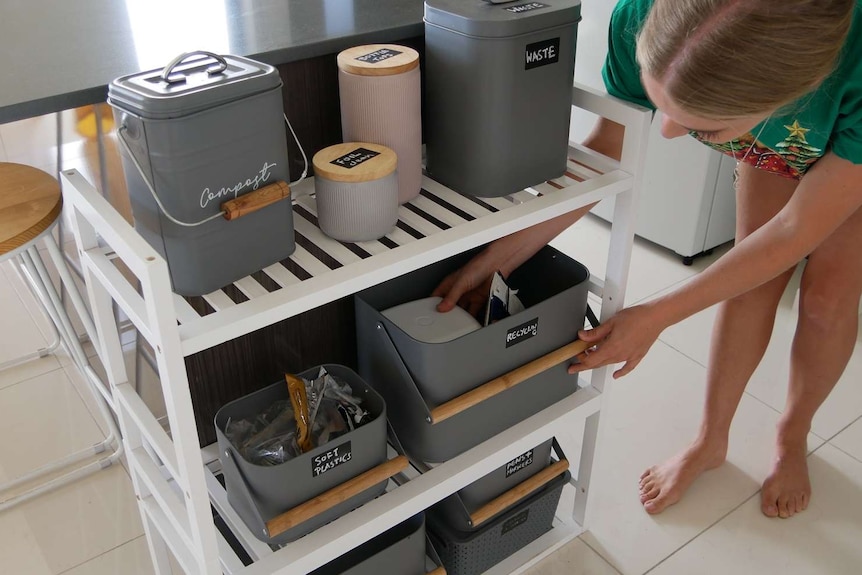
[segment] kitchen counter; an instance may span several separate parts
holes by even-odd
[[[332,53],[360,43],[392,42],[423,35],[423,0],[205,0],[77,0],[69,3],[58,0],[5,0],[0,25],[0,124],[106,100],[107,84],[116,77],[162,66],[184,51],[201,50],[247,56],[276,66]]]

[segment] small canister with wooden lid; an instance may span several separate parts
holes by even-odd
[[[379,144],[364,142],[349,142],[328,147],[316,153],[312,160],[315,173],[315,187],[319,226],[324,233],[337,240],[347,242],[368,241],[381,238],[392,230],[397,222],[398,214],[398,197],[397,158],[394,151]]]
[[[393,149],[398,156],[399,202],[404,203],[416,197],[420,193],[422,177],[421,126],[421,91],[418,53],[411,48],[398,45],[377,44],[354,47],[343,51],[337,56],[343,140],[379,143]]]

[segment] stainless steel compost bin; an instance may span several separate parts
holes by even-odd
[[[562,175],[566,168],[577,28],[580,17],[580,0],[543,0],[539,2],[508,2],[492,4],[483,0],[425,0],[426,99],[428,120],[426,127],[426,170],[432,178],[461,193],[483,197],[502,196]]]
[[[113,107],[135,226],[139,233],[167,260],[174,291],[182,295],[203,295],[289,256],[294,250],[291,202],[286,198],[289,179],[280,76],[274,67],[244,58],[196,52],[181,56],[164,68],[124,76],[110,83],[108,101]],[[249,201],[252,197],[275,202],[230,221],[220,216],[223,204],[231,200]]]
[[[216,413],[215,420],[220,461],[222,465],[228,500],[255,536],[271,544],[280,544],[294,540],[365,503],[383,492],[389,477],[406,467],[406,459],[386,461],[387,447],[386,407],[382,398],[348,367],[328,364],[324,368],[332,375],[348,383],[354,395],[362,398],[364,408],[373,416],[373,420],[329,442],[279,465],[269,466],[256,465],[244,459],[225,434],[228,421],[260,414],[275,401],[289,398],[287,385],[281,381],[225,405]],[[326,499],[318,514],[309,516],[301,510],[302,505],[327,492],[352,481],[359,488]],[[361,476],[379,478],[362,490],[359,480]],[[307,379],[316,378],[319,368],[314,368],[299,375]]]
[[[577,377],[567,374],[568,361],[574,354],[565,353],[583,326],[586,310],[589,272],[584,266],[551,247],[545,247],[512,274],[508,282],[518,290],[526,310],[446,343],[424,343],[411,338],[380,312],[396,305],[427,297],[445,276],[462,266],[473,256],[472,252],[431,265],[358,293],[355,298],[357,321],[359,374],[387,400],[390,421],[407,453],[412,459],[428,463],[446,461],[575,392],[578,388]],[[484,384],[552,355],[558,357],[554,366],[540,371],[521,382],[475,403],[459,401]]]

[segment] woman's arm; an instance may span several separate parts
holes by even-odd
[[[438,311],[445,312],[450,310],[459,303],[470,312],[480,309],[487,297],[487,284],[495,271],[499,271],[506,277],[531,257],[540,249],[578,220],[592,208],[593,204],[565,214],[502,238],[492,243],[465,266],[448,277],[439,285],[432,295],[443,297],[443,301],[438,306]],[[621,154],[624,132],[624,126],[601,117],[584,143],[586,147],[618,160]]]
[[[624,310],[597,329],[580,333],[583,339],[599,344],[598,348],[569,371],[573,372],[621,362],[626,364],[613,375],[619,377],[633,370],[664,329],[712,305],[742,294],[776,277],[808,255],[862,205],[862,167],[829,153],[816,163],[803,178],[793,196],[779,213],[755,232],[748,236],[717,261],[682,287],[649,303]]]

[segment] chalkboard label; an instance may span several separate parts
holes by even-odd
[[[533,451],[532,449],[516,458],[506,464],[506,478],[524,469],[533,463]]]
[[[525,70],[528,70],[548,65],[553,64],[559,61],[559,55],[560,37],[530,44],[527,44],[525,52]]]
[[[403,52],[387,48],[383,48],[356,58],[355,60],[371,64],[376,64],[401,54]]]
[[[360,147],[342,156],[331,161],[331,164],[348,169],[352,169],[361,164],[379,155],[380,153]]]
[[[348,441],[317,456],[313,457],[312,462],[312,471],[313,477],[317,477],[341,465],[350,461],[352,457],[351,442]]]
[[[506,337],[506,348],[513,346],[533,337],[537,335],[538,329],[538,318],[529,321],[509,330]]]
[[[513,530],[519,526],[525,523],[528,519],[529,511],[529,507],[508,520],[503,524],[502,529],[501,535],[504,535],[509,532]]]
[[[503,8],[506,10],[517,14],[527,12],[538,9],[544,8],[548,6],[539,2],[529,2],[531,3],[521,4]]]

